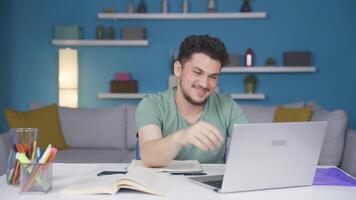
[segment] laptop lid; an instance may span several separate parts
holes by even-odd
[[[223,193],[230,192],[244,191],[287,187],[311,185],[312,184],[324,137],[326,129],[327,122],[294,122],[290,123],[262,123],[240,124],[235,123],[223,180],[222,187],[219,191]]]

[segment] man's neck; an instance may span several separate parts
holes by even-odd
[[[177,87],[175,94],[175,101],[178,109],[183,117],[190,123],[195,123],[200,117],[204,107],[204,105],[195,105],[189,102],[184,96],[181,90]]]

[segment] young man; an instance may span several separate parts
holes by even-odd
[[[182,42],[177,60],[174,64],[174,73],[178,80],[176,88],[170,89],[162,93],[147,95],[139,104],[136,111],[136,122],[138,131],[140,150],[140,156],[145,166],[150,167],[155,167],[162,166],[174,159],[179,160],[197,160],[204,163],[222,163],[225,154],[227,137],[232,135],[233,123],[248,123],[242,111],[232,98],[218,93],[214,92],[219,78],[222,66],[228,61],[228,54],[224,45],[219,39],[205,35],[196,36],[196,34],[188,37]]]

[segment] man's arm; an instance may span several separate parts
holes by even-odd
[[[176,157],[182,147],[188,144],[191,144],[204,151],[211,150],[219,147],[222,143],[224,139],[222,135],[219,130],[212,125],[204,121],[200,121],[187,128],[176,131],[178,132],[173,133],[166,137],[162,137],[162,133],[160,128],[156,125],[151,124],[143,127],[139,129],[139,134],[140,156],[145,166],[150,167],[156,167],[163,166],[167,164]]]

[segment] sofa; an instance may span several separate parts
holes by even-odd
[[[132,105],[122,105],[109,108],[81,108],[77,109],[63,108],[58,108],[61,126],[64,137],[67,143],[71,148],[59,151],[54,162],[67,163],[112,163],[129,162],[135,158],[136,137],[135,114],[136,106]],[[347,114],[342,110],[328,111],[313,102],[308,102],[313,108],[311,121],[328,121],[328,125],[319,161],[319,165],[326,165],[339,166],[344,170],[356,177],[356,131],[347,128]],[[243,110],[250,123],[268,122],[272,122],[277,106],[247,105],[240,104]],[[10,140],[8,132],[0,135],[0,174],[5,173],[8,153],[10,148]],[[283,106],[295,108],[304,106],[305,102],[297,102]],[[42,105],[31,105],[32,109],[40,107]]]

